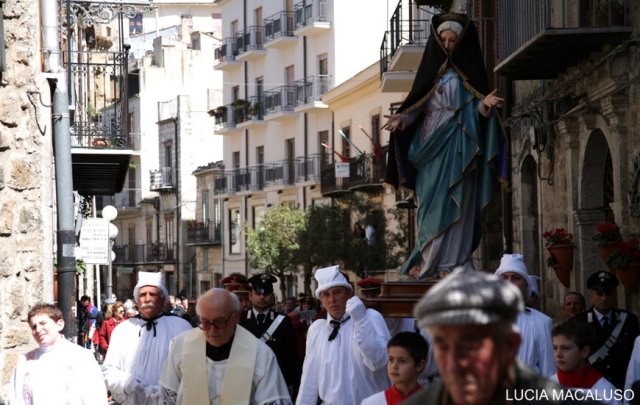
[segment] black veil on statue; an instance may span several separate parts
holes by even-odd
[[[425,104],[435,89],[434,85],[448,67],[453,67],[457,72],[466,88],[477,98],[483,98],[489,93],[487,76],[483,57],[476,28],[473,22],[464,14],[450,13],[437,15],[432,18],[431,32],[411,89],[404,101],[396,113],[409,113],[417,109],[424,114]],[[385,176],[385,182],[397,188],[401,187],[413,191],[415,186],[415,168],[408,162],[407,157],[412,138],[424,121],[421,116],[403,130],[399,130],[391,133],[389,143],[389,153]],[[451,53],[447,54],[437,32],[437,28],[441,23],[451,20],[456,21],[462,25],[463,29]]]

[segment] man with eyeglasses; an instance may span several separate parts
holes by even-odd
[[[174,337],[192,328],[189,323],[180,317],[164,314],[163,310],[168,300],[169,295],[162,282],[163,273],[138,272],[139,281],[134,289],[134,295],[139,311],[139,315],[122,322],[113,330],[107,354],[103,364],[103,372],[109,390],[117,402],[123,405],[134,405],[157,404],[160,397],[159,380],[167,359],[169,344]]]
[[[199,318],[198,328],[181,334],[172,341],[169,357],[160,381],[163,404],[263,404],[286,405],[292,404],[284,379],[272,350],[264,343],[238,324],[240,316],[240,304],[236,295],[224,289],[214,288],[201,295],[196,304],[196,310]],[[248,376],[252,376],[251,384],[247,384]]]

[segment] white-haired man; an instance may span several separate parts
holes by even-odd
[[[519,360],[545,377],[549,377],[556,372],[551,335],[553,324],[552,318],[533,308],[526,307],[524,311],[519,314],[516,322],[522,337],[522,342],[519,348],[518,355]],[[532,292],[535,288],[532,280],[527,271],[523,256],[519,254],[504,254],[499,267],[496,271],[495,275],[514,284],[520,291],[526,304]]]
[[[198,329],[185,332],[173,340],[169,357],[160,382],[165,405],[215,404],[292,405],[286,384],[273,351],[268,346],[239,324],[240,314],[240,302],[236,295],[224,289],[214,288],[204,293],[198,300],[196,308],[199,318]]]
[[[386,374],[387,353],[386,344],[390,337],[385,321],[381,314],[372,309],[367,309],[359,298],[353,295],[353,288],[346,278],[339,270],[339,265],[317,270],[315,274],[318,285],[316,296],[328,313],[326,318],[315,321],[309,328],[306,343],[306,352],[299,392],[296,400],[296,404],[313,405],[318,403],[335,404],[360,404],[362,400],[389,387],[389,381]]]
[[[139,311],[138,315],[119,324],[113,331],[108,352],[103,364],[103,372],[107,385],[115,400],[123,405],[156,404],[160,398],[159,380],[167,359],[170,341],[176,336],[185,331],[191,329],[191,325],[180,317],[164,314],[163,310],[168,301],[169,295],[162,282],[162,273],[138,272],[139,281],[134,289],[134,295]]]

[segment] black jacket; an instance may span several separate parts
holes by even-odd
[[[279,366],[287,385],[294,386],[298,385],[300,377],[297,372],[297,347],[295,334],[291,320],[288,316],[283,314],[284,318],[269,340],[266,343],[273,351],[277,359]],[[275,319],[278,314],[271,310],[266,313],[266,319],[263,325],[259,326],[252,310],[244,310],[241,315],[240,325],[251,332],[255,337],[260,338],[266,332]]]
[[[613,347],[609,350],[608,355],[602,360],[592,365],[608,380],[617,388],[624,389],[627,368],[632,352],[635,339],[640,333],[640,328],[638,318],[632,313],[622,310],[613,310],[614,318],[611,326],[612,330],[620,320],[620,314],[626,313],[626,320]],[[593,352],[597,351],[606,341],[609,337],[609,334],[604,332],[596,315],[592,307],[590,309],[580,314],[576,315],[573,319],[585,322],[595,331],[596,337],[596,344]]]

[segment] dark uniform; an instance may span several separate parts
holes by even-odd
[[[265,342],[273,351],[277,359],[281,371],[288,386],[295,389],[299,384],[300,376],[297,369],[297,346],[295,332],[290,318],[284,314],[279,314],[271,309],[264,313],[265,317],[264,321],[260,325],[257,319],[255,309],[242,311],[240,325],[251,332],[255,336],[260,339],[279,315],[284,316],[277,328]],[[273,282],[277,281],[275,277],[265,274],[260,274],[249,279],[252,290],[261,294],[273,293]]]
[[[613,309],[609,312],[610,319],[608,328],[602,325],[594,308],[590,309],[572,318],[585,322],[596,332],[596,343],[591,355],[599,352],[608,340],[609,350],[599,355],[597,360],[591,361],[592,365],[608,380],[618,389],[624,389],[627,366],[631,356],[635,339],[640,333],[639,319],[633,314],[625,310]],[[613,273],[606,271],[600,271],[590,276],[587,281],[587,288],[598,294],[609,293],[619,285],[618,281]],[[622,322],[622,326],[616,336],[616,326]]]

